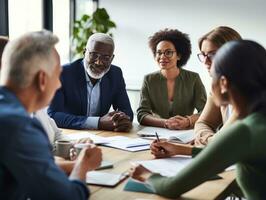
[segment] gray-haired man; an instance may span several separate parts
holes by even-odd
[[[58,90],[48,110],[49,115],[54,119],[59,127],[77,129],[98,129],[114,131],[129,131],[132,126],[133,114],[125,87],[125,84],[121,69],[117,66],[111,65],[113,59],[114,45],[113,39],[109,35],[101,33],[94,33],[88,40],[84,55],[84,59],[79,59],[63,67],[63,71],[61,76],[62,88]],[[115,111],[109,113],[110,107],[112,106]]]
[[[41,31],[26,34],[8,43],[4,51],[2,60],[0,96],[0,181],[0,199],[87,199],[89,194],[87,187],[84,183],[86,172],[94,169],[98,167],[101,161],[101,150],[94,146],[92,148],[83,150],[78,158],[73,170],[69,178],[55,165],[51,150],[51,146],[46,133],[38,120],[33,118],[28,114],[47,106],[56,91],[61,86],[59,78],[61,71],[59,56],[54,46],[58,42],[58,38],[48,31]]]

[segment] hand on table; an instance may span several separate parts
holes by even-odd
[[[95,146],[96,145],[92,145],[88,148],[86,148],[82,149],[76,161],[73,169],[71,173],[70,178],[73,179],[85,180],[87,171],[91,171],[99,167],[101,163],[102,159],[102,153],[101,149]]]
[[[121,131],[128,132],[132,127],[132,122],[131,122],[129,117],[123,112],[119,111],[114,111],[107,114],[100,118],[99,123],[99,129],[113,131]]]
[[[130,121],[130,117],[125,114],[126,113],[120,112],[114,114],[112,119],[115,127],[114,126],[114,131],[119,132],[129,132],[132,127],[132,122]]]
[[[147,169],[141,165],[136,165],[138,166],[132,166],[130,169],[130,176],[135,179],[140,181],[145,182],[152,174],[152,172],[151,172]]]
[[[161,141],[159,142],[156,140],[152,142],[150,147],[151,151],[152,154],[157,158],[162,158],[169,157],[177,155],[187,155],[191,156],[192,154],[192,152],[193,146],[188,144],[175,144],[165,141]]]
[[[177,147],[176,145],[166,141],[161,140],[159,143],[157,140],[154,140],[151,144],[150,146],[151,152],[156,158],[162,158],[169,157],[173,156],[177,154],[176,149],[177,151]]]
[[[173,130],[176,130],[181,129],[179,130],[187,129],[189,127],[190,123],[189,119],[187,117],[183,117],[179,115],[172,117],[166,120],[165,124],[166,128]]]

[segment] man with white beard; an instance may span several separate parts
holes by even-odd
[[[114,57],[114,44],[113,40],[109,35],[101,33],[95,33],[88,39],[83,59],[79,59],[64,66],[61,78],[62,87],[57,92],[48,110],[48,114],[54,119],[58,126],[62,128],[81,129],[97,129],[115,131],[129,131],[132,126],[133,114],[125,87],[124,79],[120,68],[111,64]],[[109,113],[110,107],[112,106],[114,111]]]

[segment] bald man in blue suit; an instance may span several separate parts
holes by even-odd
[[[71,63],[64,66],[61,78],[62,87],[57,92],[48,110],[48,114],[53,118],[59,127],[77,129],[98,129],[114,131],[129,131],[132,126],[133,114],[127,93],[125,88],[125,84],[121,69],[117,66],[111,65],[113,59],[114,43],[112,39],[109,35],[101,33],[96,33],[89,38],[86,47],[84,59],[79,59]],[[110,107],[112,106],[114,111],[109,113]]]

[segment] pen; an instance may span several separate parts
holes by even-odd
[[[156,138],[157,142],[161,142],[160,141],[159,137],[156,131],[155,133],[156,136],[157,140]],[[162,147],[160,147],[159,150],[164,153],[165,153],[165,149]]]
[[[156,137],[156,135],[144,134],[137,134],[141,137]]]
[[[160,142],[160,140],[158,136],[157,132],[155,132],[155,136],[156,136],[158,142]]]

